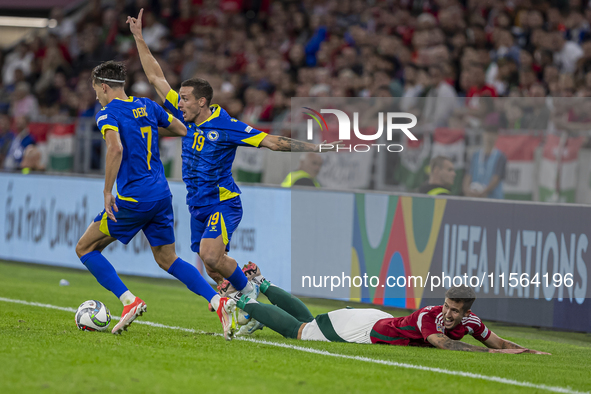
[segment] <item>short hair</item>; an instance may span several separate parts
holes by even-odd
[[[124,87],[127,74],[126,69],[123,63],[119,62],[111,61],[107,61],[95,67],[92,72],[91,76],[93,84],[106,84],[112,88],[122,88]]]
[[[196,99],[203,97],[206,99],[208,107],[213,97],[213,89],[209,83],[209,82],[201,78],[192,78],[187,80],[186,80],[181,83],[181,87],[193,87],[193,94]]]
[[[462,308],[464,312],[468,311],[472,306],[476,298],[476,293],[471,287],[463,285],[451,287],[445,294],[445,298],[449,299],[454,302],[462,302],[463,304]]]
[[[440,156],[437,156],[431,159],[430,164],[430,168],[432,172],[434,168],[443,168],[444,162],[446,161],[450,161],[451,163],[451,159],[445,156]]]

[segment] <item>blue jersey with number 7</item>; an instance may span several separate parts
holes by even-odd
[[[158,127],[169,127],[172,120],[172,115],[168,114],[161,106],[149,99],[145,98],[130,97],[126,100],[114,99],[97,113],[96,118],[97,125],[104,137],[106,129],[112,129],[119,133],[123,148],[122,162],[117,177],[117,197],[122,200],[136,202],[145,202],[158,201],[171,195],[160,157],[158,145]]]

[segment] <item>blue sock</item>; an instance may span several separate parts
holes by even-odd
[[[196,267],[186,262],[178,257],[168,270],[168,273],[172,275],[186,285],[188,289],[210,301],[217,293],[207,281],[203,277]]]
[[[98,251],[93,251],[86,254],[80,258],[81,261],[93,275],[102,286],[113,293],[118,298],[129,289],[127,288],[118,276],[114,268],[104,256]]]
[[[246,286],[248,284],[248,280],[243,272],[239,266],[237,266],[236,270],[227,278],[230,283],[239,291],[243,290]]]

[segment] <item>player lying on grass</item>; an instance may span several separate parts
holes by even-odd
[[[251,263],[250,272],[246,270],[248,278],[259,284],[261,291],[274,305],[262,304],[239,293],[228,294],[229,300],[225,305],[226,312],[233,317],[229,335],[225,339],[230,339],[237,328],[237,308],[246,312],[249,316],[287,338],[322,341],[396,345],[401,346],[428,346],[451,350],[500,353],[526,353],[549,354],[526,348],[501,338],[488,329],[485,325],[470,309],[476,298],[474,290],[467,286],[453,287],[446,292],[444,304],[437,306],[426,306],[408,316],[396,318],[385,312],[375,309],[340,309],[313,317],[303,302],[265,279],[255,264]],[[460,341],[468,333],[487,347],[468,344]]]

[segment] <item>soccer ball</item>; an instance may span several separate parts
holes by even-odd
[[[110,323],[111,319],[111,315],[109,309],[101,302],[94,300],[88,300],[81,304],[76,312],[75,319],[76,325],[80,330],[89,331],[102,331],[106,330]]]

